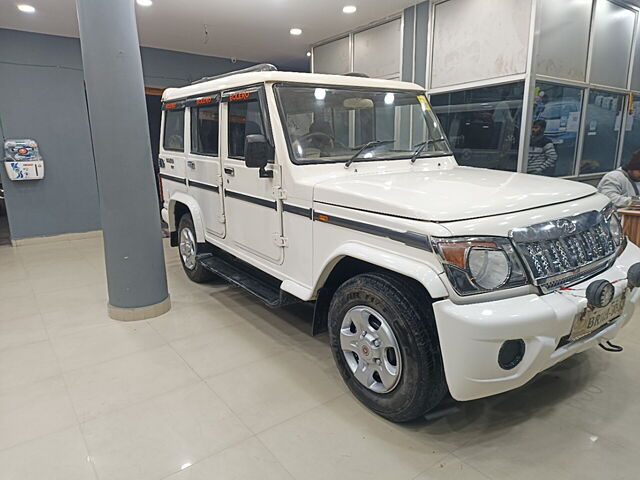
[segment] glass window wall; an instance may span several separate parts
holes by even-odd
[[[524,82],[432,95],[431,101],[434,111],[438,117],[453,149],[457,162],[462,165],[513,171],[517,169],[519,141],[524,88]]]
[[[634,97],[633,98],[631,111],[627,111],[627,115],[624,140],[621,161],[622,165],[626,164],[630,159],[631,155],[636,151],[640,149],[640,97]]]
[[[590,90],[587,108],[585,115],[584,140],[580,170],[580,174],[600,173],[610,171],[616,168],[616,156],[621,127],[622,113],[624,102],[624,95],[598,90]]]
[[[527,168],[528,173],[552,176],[566,176],[573,175],[575,167],[576,148],[580,122],[582,99],[582,90],[577,88],[538,82],[535,86],[532,131],[530,135]]]

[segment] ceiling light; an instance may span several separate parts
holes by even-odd
[[[33,6],[25,4],[19,4],[17,7],[19,10],[25,13],[33,13],[35,12],[35,8]]]
[[[317,100],[324,100],[326,96],[326,89],[320,88],[316,88],[314,92],[314,95]]]
[[[137,4],[141,6],[147,7],[152,5],[152,0],[137,0]]]
[[[395,99],[395,98],[394,94],[389,92],[390,93],[385,94],[384,99],[384,103],[388,105],[393,104]]]
[[[307,51],[306,54],[307,57],[310,57],[311,56],[311,52],[309,51]]]
[[[348,5],[344,7],[343,7],[342,11],[346,14],[351,14],[356,12],[357,11],[357,7],[352,5]]]
[[[290,34],[296,36],[300,35],[302,34],[302,30],[299,28],[291,28],[290,30]]]

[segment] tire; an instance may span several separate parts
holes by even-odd
[[[358,400],[376,413],[394,422],[407,422],[421,417],[440,403],[447,393],[447,389],[439,343],[433,312],[425,292],[412,282],[399,275],[382,272],[360,274],[344,282],[335,292],[329,310],[329,338],[335,362],[347,386]],[[371,384],[366,387],[361,380]],[[361,329],[356,328],[359,321]]]
[[[206,243],[196,243],[196,234],[192,218],[189,213],[185,213],[180,220],[178,230],[178,236],[179,244],[178,248],[180,260],[184,270],[189,279],[197,283],[206,283],[214,278],[214,274],[203,267],[200,263],[195,260],[195,256],[199,253],[204,253],[210,249]]]

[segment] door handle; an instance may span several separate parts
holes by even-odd
[[[187,161],[187,166],[192,169],[195,169],[196,167],[195,162],[193,161]]]
[[[229,167],[225,167],[224,170],[225,174],[230,175],[228,176],[233,176],[235,175],[235,171],[234,168]]]

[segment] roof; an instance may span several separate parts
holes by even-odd
[[[262,83],[286,82],[293,83],[307,83],[317,85],[363,87],[368,87],[386,90],[411,90],[424,91],[424,88],[414,83],[343,75],[336,75],[275,71],[266,71],[264,72],[256,72],[240,73],[177,88],[169,88],[165,90],[162,97],[163,101],[179,100],[190,97]]]

